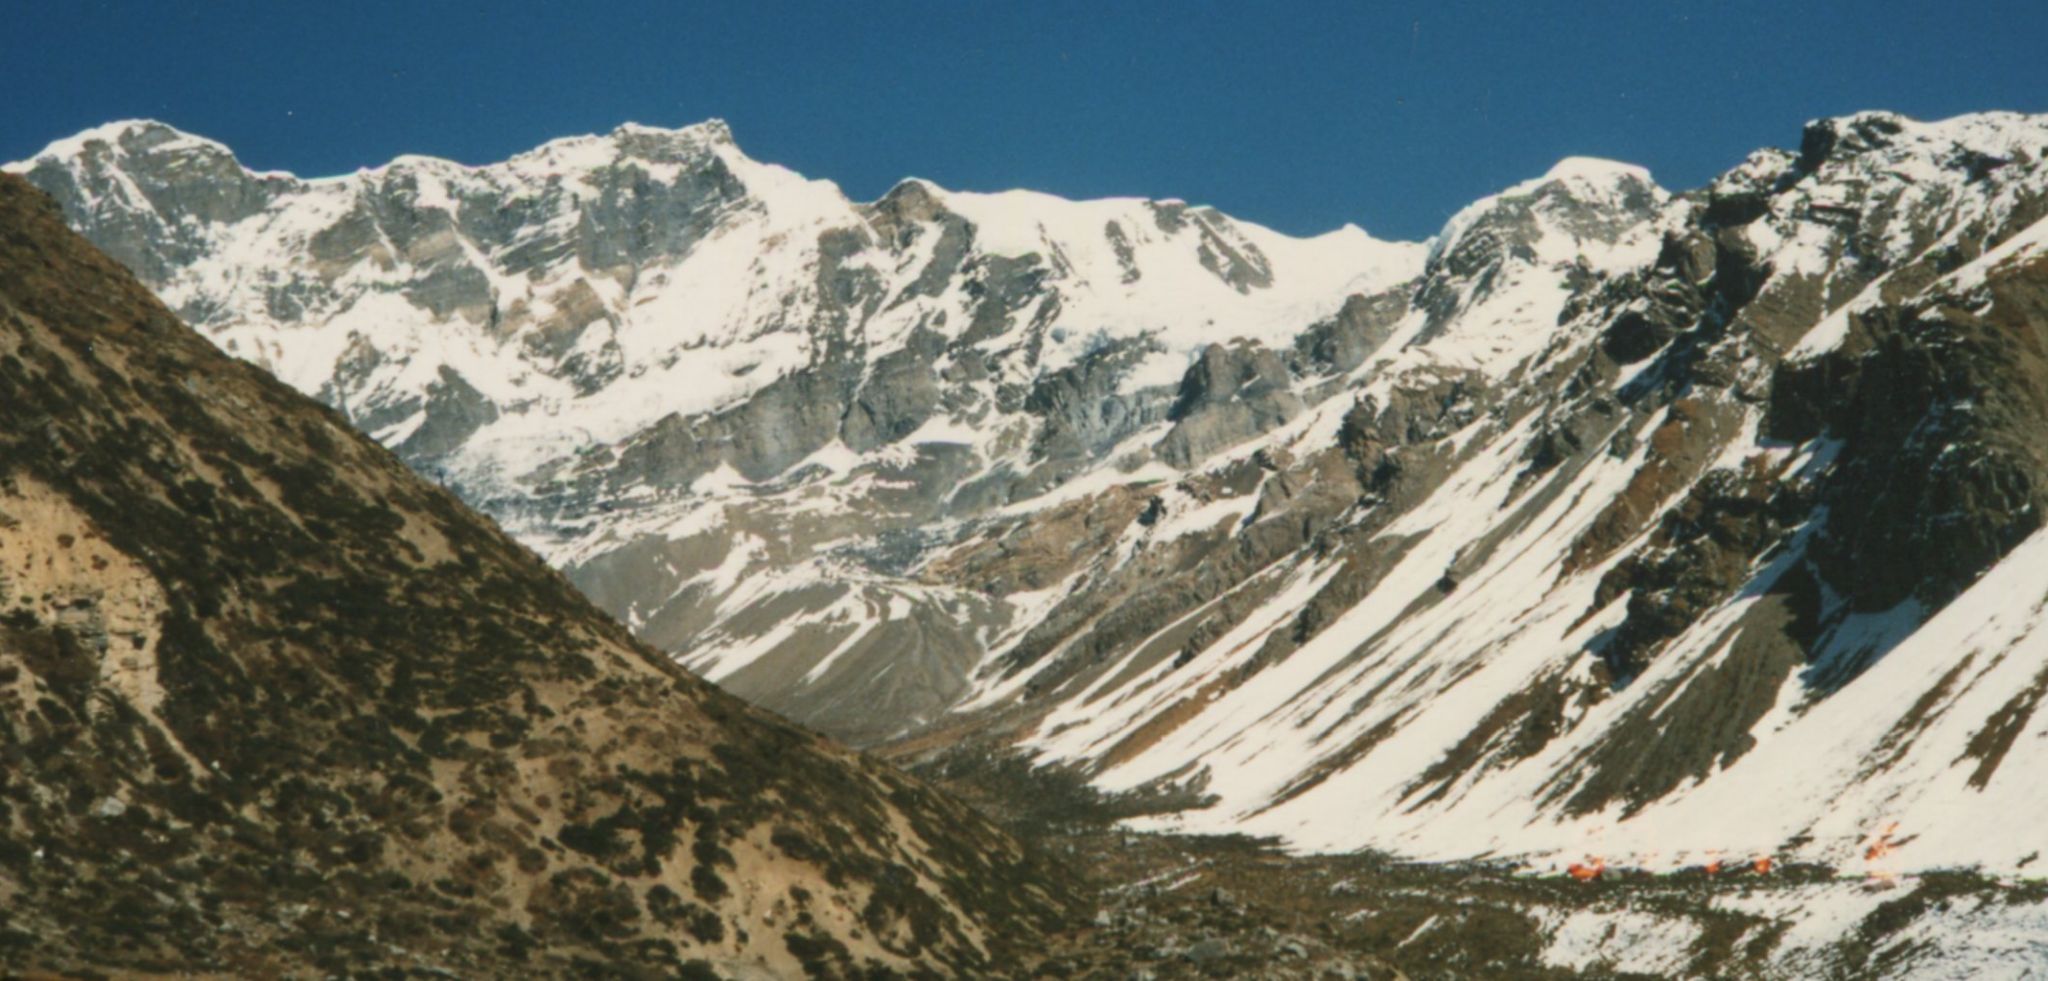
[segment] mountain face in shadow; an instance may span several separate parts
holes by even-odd
[[[22,178],[0,174],[0,967],[66,972],[562,974],[965,974],[1000,960],[1065,914],[1066,898],[1012,839],[918,782],[748,708],[642,646],[538,559],[321,406],[194,334],[125,270],[66,228],[58,208]]]

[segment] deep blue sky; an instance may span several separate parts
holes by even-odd
[[[1646,164],[1668,188],[1695,187],[1760,145],[1794,146],[1806,118],[1883,107],[1929,118],[1982,109],[2048,110],[2048,2],[1488,2],[947,2],[489,3],[36,2],[12,5],[0,34],[0,159],[22,159],[53,139],[113,118],[150,116],[230,144],[250,166],[316,175],[344,172],[410,151],[487,163],[556,136],[606,130],[624,120],[670,126],[723,116],[750,155],[838,181],[853,196],[871,199],[908,174],[963,189],[1035,188],[1072,196],[1184,196],[1290,232],[1310,233],[1353,221],[1384,237],[1425,237],[1467,201],[1544,170],[1561,155],[1601,155]]]

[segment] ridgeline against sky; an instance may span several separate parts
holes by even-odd
[[[474,163],[496,160],[559,135],[605,131],[626,120],[669,126],[725,117],[752,155],[838,182],[857,198],[873,198],[908,174],[967,189],[1029,187],[1072,197],[1128,195],[1187,197],[1292,233],[1313,233],[1354,221],[1381,237],[1424,238],[1463,203],[1537,173],[1567,154],[1607,156],[1647,165],[1666,187],[1692,187],[1815,117],[1881,107],[1929,119],[1977,109],[2048,109],[2048,69],[2035,42],[2048,34],[2048,6],[2032,4],[1661,2],[1565,5],[1502,3],[1099,4],[769,3],[617,4],[595,13],[579,5],[519,2],[489,5],[34,4],[15,11],[0,47],[0,83],[19,95],[0,118],[0,159],[26,158],[50,140],[114,118],[155,117],[234,146],[251,166],[324,176],[418,152]]]

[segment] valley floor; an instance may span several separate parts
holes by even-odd
[[[1929,978],[2034,977],[2048,971],[2048,883],[1994,880],[1970,873],[1931,874],[1888,881],[1843,877],[1812,867],[1742,868],[1657,875],[1610,869],[1589,881],[1481,864],[1417,864],[1371,854],[1295,856],[1248,838],[1132,834],[1114,824],[1145,804],[1094,797],[1079,781],[1010,763],[955,764],[930,773],[1061,860],[1099,896],[1093,916],[1055,937],[1035,962],[1016,965],[1014,976],[1081,979],[1256,978]]]

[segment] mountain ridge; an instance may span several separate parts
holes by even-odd
[[[529,213],[486,260],[554,254],[517,288],[627,268],[655,334],[704,338],[667,351],[679,390],[645,389],[632,425],[534,450],[486,449],[512,412],[563,421],[449,377],[416,372],[402,389],[370,380],[489,316],[432,313],[434,274],[395,264],[390,283],[425,303],[383,306],[359,356],[305,342],[303,319],[224,321],[214,335],[316,353],[301,381],[531,542],[604,607],[708,678],[801,720],[917,757],[943,741],[1077,769],[1104,791],[1167,791],[1193,805],[1151,827],[1275,834],[1296,847],[1563,864],[1593,850],[1651,868],[1742,849],[1855,869],[1869,837],[1898,820],[1919,837],[1889,861],[2016,870],[2041,843],[2022,828],[1987,835],[1939,813],[1936,791],[2025,796],[2008,775],[2031,750],[2024,671],[2042,641],[2021,626],[1999,655],[1947,658],[1961,612],[1987,610],[1983,581],[2034,589],[2007,565],[2036,525],[2039,445],[2022,424],[2039,380],[2027,347],[2033,302],[2048,120],[2005,112],[1930,122],[1868,112],[1809,123],[1796,149],[1762,149],[1705,187],[1672,194],[1629,165],[1575,158],[1463,210],[1427,246],[1284,239],[1199,207],[967,195],[908,180],[870,206],[824,207],[797,181],[753,202],[707,167],[631,177],[589,171],[593,196]],[[367,226],[406,249],[413,188],[363,189]],[[625,345],[616,375],[532,362],[623,405],[634,378]],[[702,315],[736,275],[770,300]],[[128,232],[72,195],[72,220],[111,240]],[[1723,827],[1705,816],[1748,793],[1774,803]],[[375,266],[375,234],[363,233],[351,267]],[[609,239],[615,218],[648,234]]]

